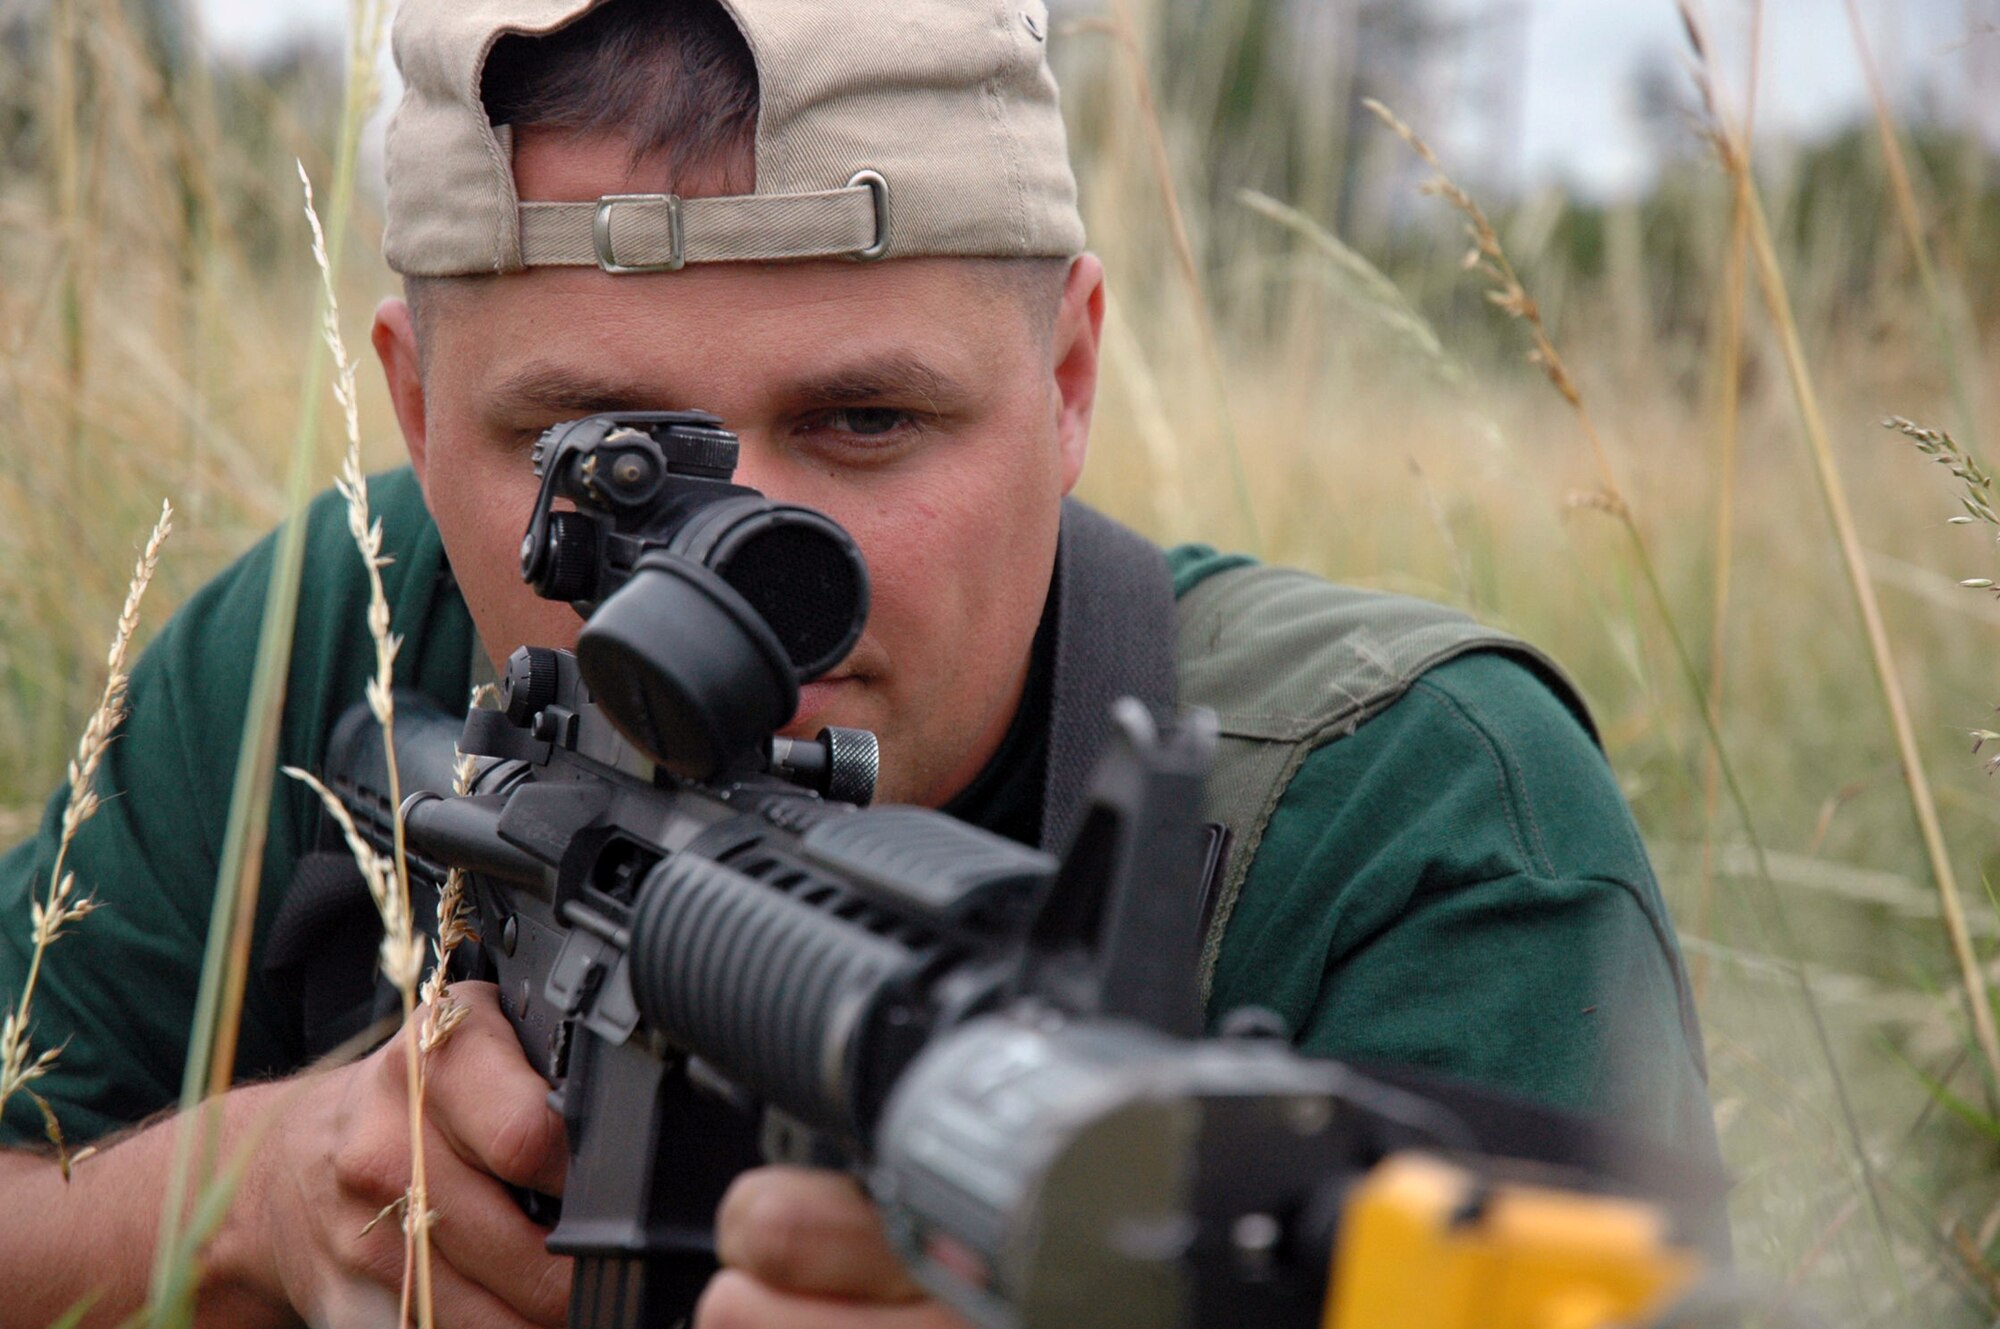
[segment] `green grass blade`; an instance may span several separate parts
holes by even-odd
[[[181,1118],[156,1251],[153,1281],[155,1303],[186,1274],[192,1251],[184,1244],[181,1217],[193,1179],[213,1167],[217,1130],[193,1110],[209,1095],[225,1088],[233,1066],[236,1029],[245,984],[303,562],[306,508],[319,470],[318,431],[328,385],[328,351],[318,329],[327,307],[323,295],[305,352],[306,364],[288,470],[286,509],[268,583],[248,709],[240,747],[180,1101]],[[374,60],[380,38],[379,14],[364,2],[353,18],[341,136],[328,222],[328,264],[338,274],[352,206],[362,124],[374,99]]]

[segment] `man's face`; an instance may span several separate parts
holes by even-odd
[[[1053,331],[978,265],[949,259],[694,266],[677,273],[614,276],[591,269],[539,269],[475,283],[456,283],[427,315],[425,370],[420,377],[407,312],[393,300],[378,313],[375,341],[426,498],[480,635],[499,663],[520,643],[572,646],[581,622],[567,606],[538,598],[519,580],[517,547],[538,486],[529,462],[530,445],[550,424],[612,409],[704,409],[718,414],[743,440],[737,481],[831,515],[859,541],[874,587],[868,628],[849,659],[803,693],[787,733],[809,736],[827,723],[873,729],[883,744],[882,800],[940,803],[965,786],[998,746],[1018,703],[1053,564],[1061,499],[1080,472],[1094,384],[1101,281],[1094,259],[1074,264]],[[515,169],[521,198],[566,200],[637,191],[622,142],[527,134],[517,139]]]

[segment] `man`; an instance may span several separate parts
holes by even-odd
[[[1104,275],[1083,244],[1037,1],[914,0],[849,8],[814,0],[405,0],[395,42],[408,90],[390,139],[387,253],[408,289],[377,312],[373,338],[413,465],[372,487],[387,535],[402,683],[461,706],[475,653],[574,641],[577,617],[522,586],[514,555],[534,488],[527,448],[549,424],[609,408],[708,408],[743,437],[742,482],[830,513],[858,537],[874,576],[874,611],[853,656],[805,692],[790,733],[836,722],[875,730],[884,754],[882,799],[933,804],[1027,842],[1057,842],[1074,810],[1070,715],[1092,641],[1113,658],[1159,650],[1180,699],[1222,712],[1224,756],[1210,802],[1235,837],[1200,982],[1214,1017],[1250,1003],[1277,1011],[1312,1053],[1427,1067],[1620,1118],[1638,1131],[1713,1151],[1692,1011],[1659,894],[1615,785],[1561,677],[1524,646],[1447,614],[1184,547],[1161,569],[1158,641],[1101,640],[1116,615],[1088,549],[1132,543],[1063,501],[1082,469],[1096,380]],[[72,853],[80,881],[113,904],[67,938],[43,978],[36,1033],[63,1053],[45,1087],[73,1141],[104,1136],[170,1103],[178,1078],[269,553],[267,543],[194,599],[147,653],[106,779],[118,792]],[[400,1278],[401,1237],[377,1216],[407,1184],[406,1112],[396,1043],[351,1066],[296,1074],[309,1046],[277,976],[254,975],[223,1136],[250,1156],[237,1204],[208,1252],[204,1316],[212,1324],[380,1323]],[[502,1185],[561,1190],[564,1140],[488,989],[463,985],[473,1014],[437,1055],[426,1113],[442,1324],[560,1324],[569,1274]],[[720,1214],[724,1262],[700,1312],[703,1325],[938,1329],[958,1322],[908,1282],[852,1182],[831,1174],[764,1169],[739,1181]],[[0,1268],[15,1291],[7,1322],[42,1323],[92,1292],[95,1318],[114,1321],[141,1297],[173,1134],[159,1123],[117,1138],[65,1183],[32,1151],[0,1154]],[[311,767],[370,669],[359,571],[337,509],[317,506],[282,742],[286,760]],[[0,863],[0,992],[20,983],[28,896],[47,871],[59,799],[38,838]],[[316,820],[308,797],[280,789],[265,860],[261,947]],[[15,1102],[7,1140],[26,1147],[40,1121]]]

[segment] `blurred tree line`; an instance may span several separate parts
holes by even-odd
[[[295,258],[296,157],[317,170],[330,159],[341,104],[343,44],[338,34],[308,33],[251,61],[206,58],[190,0],[0,0],[0,201],[52,214],[63,208],[60,182],[66,172],[75,176],[84,212],[116,211],[121,175],[159,176],[179,198],[174,221],[184,233],[225,235],[254,266]]]
[[[1730,195],[1704,134],[1688,72],[1676,53],[1662,53],[1630,70],[1631,106],[1659,168],[1640,196],[1604,202],[1548,185],[1522,190],[1518,167],[1529,3],[1497,0],[1475,9],[1439,0],[1180,0],[1133,9],[1203,269],[1219,275],[1249,251],[1284,248],[1285,237],[1240,204],[1246,188],[1292,204],[1391,276],[1437,326],[1485,328],[1510,355],[1517,341],[1452,262],[1463,245],[1456,216],[1415,192],[1426,172],[1360,104],[1377,97],[1433,139],[1456,177],[1486,205],[1518,265],[1557,323],[1572,311],[1597,320],[1614,308],[1636,338],[1694,346],[1703,340],[1723,277]],[[1914,267],[1897,221],[1877,128],[1866,109],[1827,138],[1759,144],[1759,180],[1809,328],[1828,334],[1896,335],[1913,303]],[[1977,125],[1920,95],[1899,124],[1934,251],[1955,290],[1982,328],[2000,320],[2000,183]],[[1128,94],[1106,44],[1087,42],[1101,0],[1057,0],[1074,34],[1057,61],[1084,151],[1120,138],[1091,129]]]

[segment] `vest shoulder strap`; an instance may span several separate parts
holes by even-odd
[[[1161,716],[1171,715],[1175,705],[1175,606],[1172,577],[1160,548],[1079,501],[1067,499],[1063,504],[1053,587],[1056,636],[1040,846],[1057,853],[1066,848],[1082,817],[1091,775],[1112,734],[1112,704],[1123,696],[1136,697]]]
[[[1301,765],[1314,748],[1346,736],[1400,698],[1425,671],[1471,651],[1497,650],[1518,658],[1540,675],[1590,729],[1590,720],[1576,689],[1550,659],[1510,634],[1481,625],[1461,612],[1418,599],[1334,585],[1312,575],[1284,568],[1249,566],[1217,573],[1192,588],[1177,604],[1177,674],[1179,703],[1210,708],[1219,718],[1221,735],[1208,793],[1207,815],[1228,829],[1235,849],[1220,883],[1198,971],[1204,1001],[1210,993],[1224,934],[1270,817]]]

